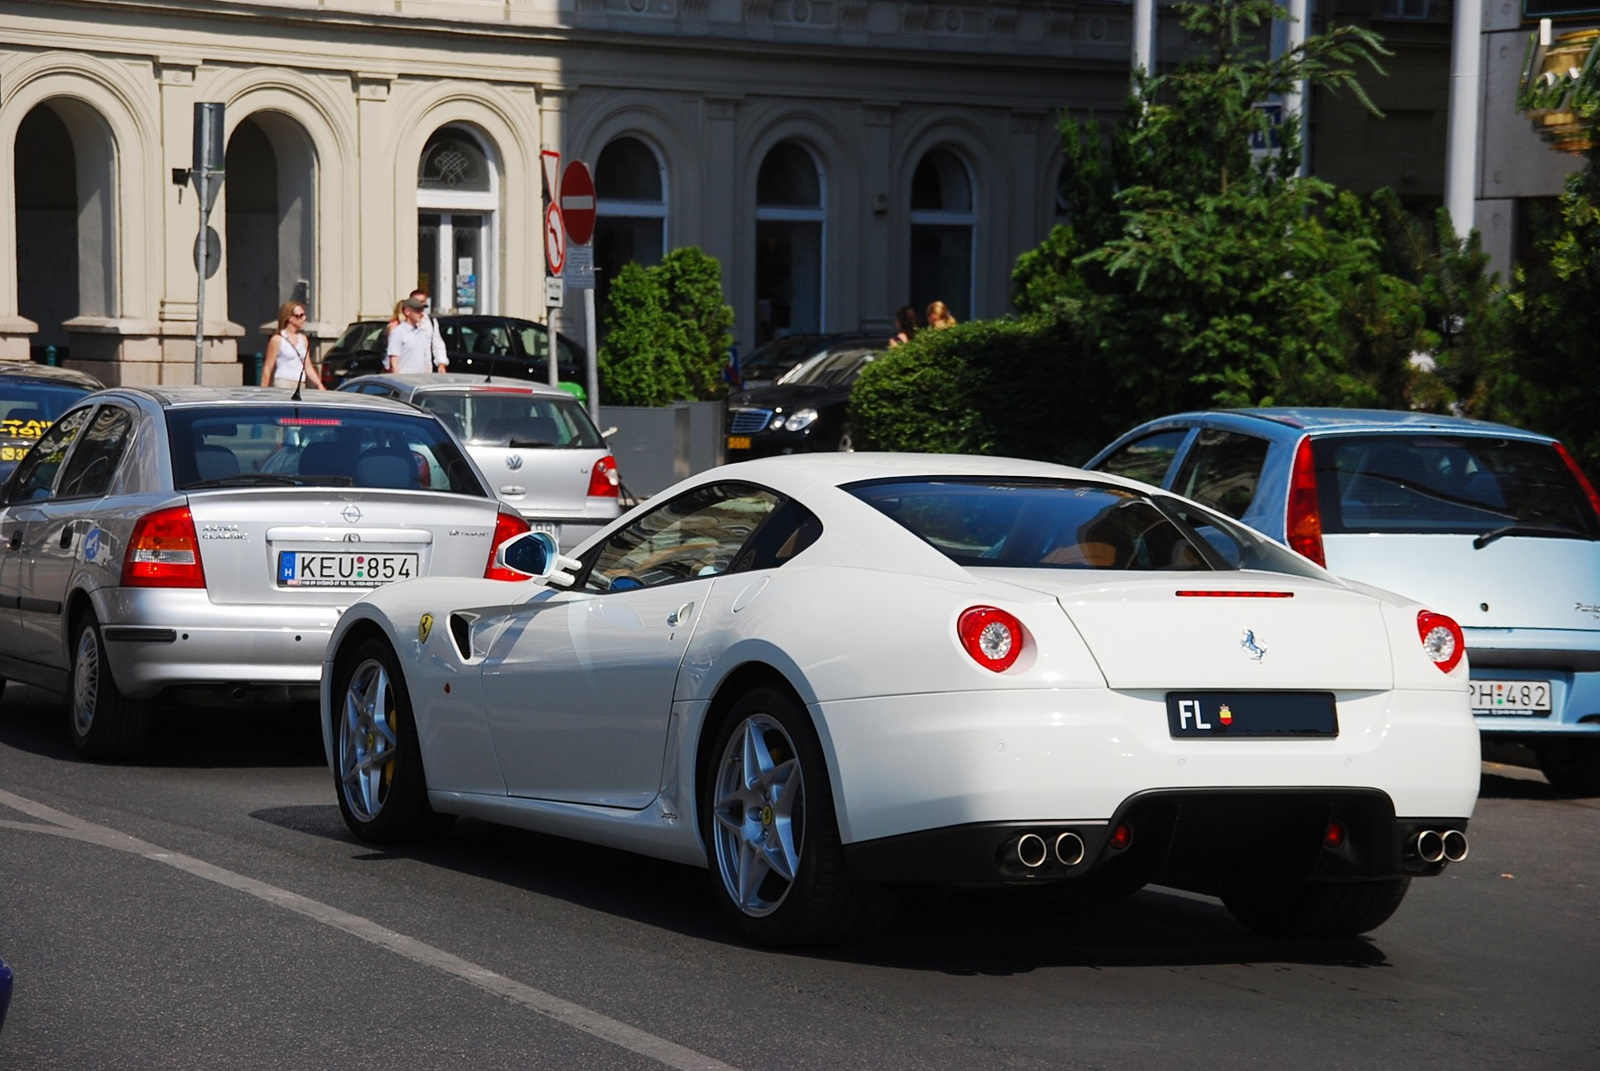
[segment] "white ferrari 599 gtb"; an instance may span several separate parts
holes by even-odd
[[[1451,619],[1381,590],[1343,581],[1228,517],[1151,487],[1106,475],[1012,459],[862,453],[771,458],[706,471],[639,505],[565,557],[535,532],[503,545],[493,573],[532,579],[417,579],[375,589],[344,613],[325,653],[322,726],[340,808],[358,837],[387,841],[428,834],[460,814],[707,867],[723,911],[749,941],[791,945],[849,941],[884,923],[899,888],[920,883],[1052,884],[1066,900],[1122,897],[1151,882],[1217,895],[1244,925],[1272,934],[1347,935],[1377,927],[1398,907],[1410,881],[1464,858],[1480,773],[1461,629]]]

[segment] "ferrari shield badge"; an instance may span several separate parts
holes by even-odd
[[[426,643],[430,634],[434,619],[432,614],[428,613],[424,613],[419,620],[418,631],[418,639],[419,643]]]

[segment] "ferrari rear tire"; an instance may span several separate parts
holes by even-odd
[[[1537,745],[1535,751],[1540,769],[1552,787],[1562,794],[1583,797],[1600,796],[1600,740],[1566,740]]]
[[[1221,900],[1237,921],[1256,932],[1275,937],[1342,937],[1358,935],[1376,928],[1393,916],[1408,889],[1410,878],[1402,877],[1373,882],[1327,883],[1305,881],[1289,886],[1262,885],[1238,888],[1224,893]]]
[[[102,631],[93,611],[86,611],[75,624],[72,646],[69,710],[69,729],[73,743],[83,756],[99,761],[125,760],[136,754],[144,740],[149,725],[149,706],[126,698],[115,682],[106,653]]]
[[[714,896],[722,912],[746,939],[759,945],[796,947],[847,943],[862,939],[886,925],[895,907],[894,893],[883,887],[854,880],[846,868],[827,769],[818,739],[804,708],[786,691],[764,686],[746,693],[735,704],[713,740],[712,761],[700,789],[700,821],[707,845]]]
[[[431,838],[446,832],[454,818],[434,811],[428,801],[426,777],[409,696],[394,652],[384,640],[375,638],[362,641],[337,662],[333,692],[337,705],[332,713],[337,767],[334,777],[339,806],[347,826],[360,839],[384,843]]]

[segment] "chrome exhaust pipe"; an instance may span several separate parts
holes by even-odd
[[[1448,861],[1453,863],[1460,862],[1467,858],[1469,851],[1468,841],[1464,832],[1457,830],[1447,830],[1442,835],[1442,850],[1444,858]]]
[[[1085,853],[1085,846],[1080,837],[1075,833],[1068,831],[1061,834],[1056,838],[1054,849],[1056,859],[1062,864],[1069,867],[1077,865],[1083,860]]]
[[[1017,858],[1022,865],[1031,869],[1036,868],[1044,863],[1047,856],[1047,845],[1042,837],[1034,833],[1028,833],[1021,836],[1017,843]]]
[[[1419,859],[1426,863],[1432,864],[1442,861],[1445,857],[1444,839],[1439,832],[1431,830],[1425,830],[1416,834],[1412,843],[1413,850]]]

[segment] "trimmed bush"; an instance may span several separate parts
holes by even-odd
[[[683,400],[711,400],[726,392],[721,374],[732,339],[733,312],[722,297],[719,261],[696,248],[686,247],[670,251],[657,266],[646,268],[632,262],[624,266],[611,285],[605,343],[598,356],[605,405],[660,406]]]

